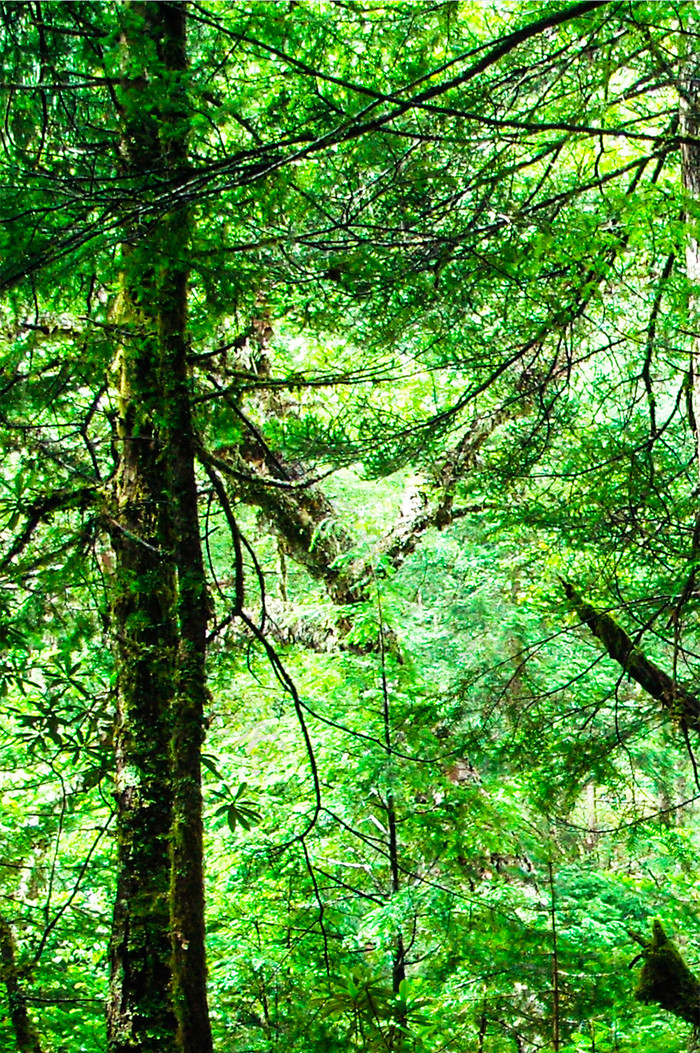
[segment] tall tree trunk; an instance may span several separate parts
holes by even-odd
[[[689,327],[694,333],[690,367],[691,383],[690,399],[692,410],[692,424],[695,432],[698,455],[698,466],[700,470],[700,71],[696,57],[691,55],[686,60],[686,74],[683,80],[680,110],[681,151],[683,183],[689,200],[686,209],[686,272],[690,288],[689,313]],[[698,28],[691,12],[694,29]]]
[[[388,774],[389,785],[385,807],[387,816],[389,857],[391,874],[391,897],[397,896],[401,888],[398,832],[396,811],[392,786],[394,779],[392,770]],[[385,630],[380,598],[379,601],[380,627],[379,641],[382,666],[382,681],[384,740],[389,764],[391,769],[393,751],[389,691],[386,670]],[[392,966],[392,991],[395,996],[399,995],[401,982],[406,978],[405,963],[406,951],[402,928],[399,924],[395,938]],[[401,1011],[397,1015],[397,1026],[393,1048],[399,1050],[403,1048],[407,1021],[405,1012]]]
[[[168,494],[174,526],[172,547],[178,584],[176,615],[178,636],[176,693],[172,729],[173,822],[171,840],[171,924],[174,958],[173,985],[181,1048],[188,1053],[207,1053],[212,1047],[206,992],[201,777],[201,755],[206,697],[206,633],[209,609],[207,586],[202,553],[195,468],[195,444],[187,361],[187,258],[183,255],[189,247],[190,217],[183,208],[164,217],[164,238],[171,256],[162,268],[158,320],[164,412],[161,429],[162,446],[166,459]],[[173,131],[165,148],[166,162],[175,183],[181,182],[186,171],[188,114],[186,93],[183,84],[168,97],[167,123]],[[187,63],[185,44],[185,3],[162,5],[162,17],[168,28],[163,47],[166,68],[185,71]]]
[[[548,873],[550,889],[550,909],[552,952],[552,1045],[553,1053],[558,1053],[560,1046],[560,1003],[558,939],[556,892],[553,865],[550,857],[548,864]]]
[[[176,670],[177,634],[175,619],[176,583],[164,463],[155,426],[157,339],[144,299],[153,287],[153,274],[146,271],[149,249],[143,243],[125,252],[118,324],[125,338],[120,352],[118,441],[119,465],[116,481],[116,525],[112,533],[116,561],[111,611],[117,651],[116,805],[117,809],[117,889],[111,945],[112,965],[108,1031],[110,1052],[175,1050],[176,1024],[172,1001],[172,950],[170,932],[170,835],[173,817],[170,763],[171,726]]]
[[[118,468],[113,541],[116,559],[113,616],[117,645],[118,717],[116,733],[118,880],[112,939],[112,970],[108,1030],[110,1052],[207,1053],[212,1048],[206,996],[200,759],[205,691],[204,650],[206,623],[206,593],[199,532],[189,391],[186,369],[188,215],[182,209],[143,225],[132,221],[125,230],[121,287],[116,319],[121,336],[119,375]],[[166,177],[176,186],[186,163],[188,122],[185,75],[185,3],[131,2],[122,9],[121,149],[124,175],[142,188]]]

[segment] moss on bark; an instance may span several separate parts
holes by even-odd
[[[561,580],[567,597],[581,620],[602,643],[610,657],[618,663],[626,673],[654,698],[661,702],[670,715],[688,728],[700,731],[700,700],[671,677],[646,656],[614,618],[606,612],[597,611],[593,606],[582,598],[572,584]]]
[[[119,352],[116,505],[112,536],[115,558],[112,605],[117,650],[118,714],[116,734],[118,883],[111,944],[112,966],[108,1027],[109,1053],[210,1053],[211,1041],[206,995],[200,765],[205,690],[206,584],[201,557],[189,388],[186,365],[188,215],[182,208],[147,225],[126,224],[121,289],[115,320],[122,340]],[[185,87],[185,3],[125,3],[122,15],[122,153],[124,174],[144,185],[167,170],[176,183],[187,158],[187,99]]]
[[[692,1024],[697,1029],[700,1025],[700,983],[688,967],[674,944],[667,936],[660,922],[654,920],[651,940],[647,940],[637,934],[632,935],[641,946],[643,963],[634,997],[645,1004],[655,1003],[665,1010]]]

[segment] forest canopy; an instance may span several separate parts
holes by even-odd
[[[0,748],[0,1053],[309,1053],[357,1051],[508,1053],[682,1053],[700,1029],[699,945],[700,517],[700,6],[693,0],[256,0],[185,2],[0,1],[2,120],[0,128]]]

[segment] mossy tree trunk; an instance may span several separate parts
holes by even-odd
[[[173,809],[171,837],[170,913],[174,955],[174,992],[180,1044],[187,1053],[204,1053],[212,1047],[206,993],[201,774],[201,760],[206,698],[206,635],[209,607],[200,533],[197,483],[195,474],[196,448],[192,415],[191,387],[187,363],[187,253],[189,248],[190,220],[185,208],[165,216],[162,229],[168,255],[160,271],[158,330],[164,411],[160,432],[167,473],[167,492],[173,524],[172,549],[177,580],[177,668],[171,742]],[[183,180],[187,162],[187,97],[182,82],[168,94],[166,119],[172,133],[163,149],[175,183]],[[173,4],[162,14],[169,24],[164,50],[168,69],[186,71],[185,4]]]
[[[686,56],[686,69],[682,84],[680,107],[681,152],[683,183],[687,196],[685,220],[686,224],[686,273],[691,289],[689,301],[689,329],[697,335],[700,316],[700,138],[700,64],[695,53]],[[690,403],[692,410],[691,422],[696,436],[697,458],[700,469],[700,337],[694,335],[691,353],[690,374],[691,380]],[[688,14],[691,24],[689,28],[698,31],[698,20],[691,7]],[[694,34],[688,33],[688,38],[694,45],[696,38]]]
[[[207,609],[197,509],[193,434],[186,364],[188,214],[182,208],[152,220],[125,222],[121,286],[115,321],[120,333],[117,441],[119,459],[112,533],[115,558],[112,610],[117,652],[118,712],[116,740],[118,881],[112,938],[112,970],[108,1028],[109,1052],[207,1053],[212,1048],[206,994],[200,762],[205,691],[204,655]],[[121,62],[123,74],[120,95],[122,173],[142,194],[165,178],[176,187],[186,165],[188,129],[185,36],[185,3],[126,3],[122,10]]]

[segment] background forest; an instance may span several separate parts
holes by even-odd
[[[556,2],[521,0],[290,0],[173,2],[3,1],[0,233],[0,766],[0,1050],[4,1053],[256,1053],[378,1050],[424,1053],[681,1053],[700,1022],[699,776],[700,548],[700,5],[692,0]]]

